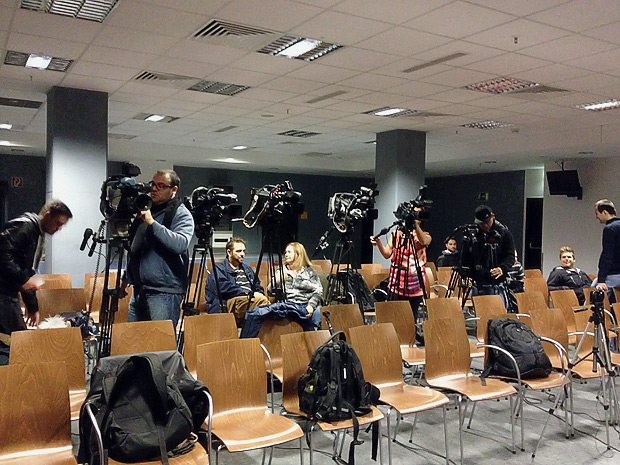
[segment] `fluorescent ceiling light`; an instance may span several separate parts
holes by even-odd
[[[483,121],[465,124],[460,126],[462,127],[478,129],[494,129],[512,126],[514,126],[510,123],[506,123],[492,120],[486,120],[488,121]]]
[[[399,108],[389,108],[384,110],[378,111],[374,113],[376,116],[389,116],[397,114],[402,112],[406,110],[405,109]]]
[[[162,115],[152,114],[145,118],[145,121],[154,122],[158,122],[163,120],[167,117],[164,115]]]
[[[26,62],[25,67],[31,68],[42,69],[47,69],[52,59],[51,56],[36,54],[30,54]]]
[[[244,145],[238,145],[231,148],[234,150],[243,150],[248,149],[248,147]]]
[[[8,130],[12,129],[13,125],[9,123],[0,123],[0,129],[3,129]]]
[[[0,140],[0,146],[10,146],[14,145],[9,141],[5,140]]]
[[[311,39],[305,39],[305,38],[278,52],[276,55],[289,57],[290,58],[296,58],[318,47],[322,42],[317,40]]]
[[[215,159],[212,161],[218,162],[232,164],[248,164],[249,162],[230,157],[226,158],[220,159]]]
[[[586,110],[595,111],[601,111],[605,110],[614,109],[620,107],[620,101],[616,100],[617,99],[607,100],[607,101],[591,103],[587,104],[577,105],[577,108]]]

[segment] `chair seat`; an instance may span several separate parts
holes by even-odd
[[[70,390],[69,395],[71,414],[71,420],[75,420],[79,418],[80,411],[81,407],[84,402],[86,398],[87,393],[85,389],[83,390],[75,390],[77,391]]]
[[[408,385],[404,383],[399,384],[383,385],[378,386],[381,392],[380,398],[380,402],[387,404],[395,408],[399,413],[404,414],[414,413],[431,409],[447,404],[449,400],[444,394],[426,387]]]
[[[565,376],[561,373],[552,372],[547,377],[528,380],[522,380],[522,383],[527,386],[531,389],[536,390],[548,389],[557,387],[561,386],[564,381]]]
[[[472,401],[477,401],[504,397],[513,395],[517,392],[515,388],[509,384],[502,381],[490,378],[486,378],[486,386],[483,386],[480,377],[477,376],[473,375],[446,376],[427,380],[431,387],[445,389],[456,392],[468,397]]]
[[[266,410],[259,409],[249,410],[245,409],[241,411],[225,412],[213,416],[212,424],[212,432],[223,441],[227,449],[231,452],[255,449],[283,443],[303,436],[303,432],[297,424],[289,419],[272,413]],[[202,427],[207,428],[206,422]]]
[[[77,461],[73,454],[72,447],[70,446],[64,446],[64,447],[34,450],[29,453],[20,452],[18,457],[0,456],[0,464],[5,465],[77,465]]]
[[[281,382],[283,378],[283,363],[281,358],[278,360],[272,360],[273,369],[273,373],[274,377],[278,379]],[[265,361],[266,369],[268,373],[270,372],[270,368],[269,363],[268,361]]]
[[[425,351],[423,348],[400,345],[402,358],[407,364],[412,365],[425,365]]]
[[[597,372],[592,372],[593,366],[593,361],[591,357],[590,357],[583,360],[576,365],[572,369],[572,375],[580,379],[589,379],[596,378],[600,377],[603,373],[604,369],[599,365],[597,368]]]
[[[168,458],[169,464],[172,465],[208,465],[208,455],[205,449],[201,445],[197,443],[191,451],[178,457]],[[139,465],[161,465],[162,461],[158,459],[156,460],[139,462]],[[108,460],[108,465],[126,465],[126,462],[118,462],[110,458]]]
[[[353,422],[351,418],[346,420],[340,420],[331,422],[319,421],[315,424],[323,431],[331,431],[340,429],[353,428]],[[372,423],[378,420],[382,420],[384,417],[383,413],[375,406],[371,406],[371,412],[365,415],[360,415],[356,417],[360,425],[364,425]],[[287,413],[304,417],[308,417],[305,413],[298,409],[290,409],[286,409]]]

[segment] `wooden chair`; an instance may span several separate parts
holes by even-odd
[[[481,343],[485,343],[488,326],[488,320],[496,318],[507,318],[509,317],[501,296],[497,295],[480,295],[472,297],[477,320],[476,329],[476,339]]]
[[[300,439],[300,459],[303,464],[303,449],[302,442],[304,434],[300,427],[292,420],[268,411],[267,402],[267,384],[265,380],[264,354],[260,346],[259,340],[254,338],[221,341],[198,345],[197,349],[198,365],[197,370],[198,378],[208,386],[213,400],[212,432],[231,453],[254,449],[270,447],[296,439]],[[215,447],[217,464],[220,447]],[[210,446],[213,447],[213,438],[209,438]]]
[[[371,291],[375,289],[379,284],[389,276],[389,272],[377,271],[365,269],[360,269],[359,272],[362,276],[367,285]]]
[[[274,376],[280,381],[282,381],[283,373],[283,367],[281,340],[281,335],[304,331],[302,327],[298,322],[293,319],[287,318],[267,318],[262,324],[257,337],[269,354],[269,360],[265,361],[267,372],[272,371]]]
[[[568,331],[570,333],[575,333],[577,329],[575,323],[574,310],[581,307],[578,301],[578,299],[573,289],[567,289],[565,290],[558,290],[550,291],[550,298],[554,309],[562,310]],[[575,344],[576,340],[576,336],[572,334],[569,337],[569,344]]]
[[[189,295],[190,299],[196,298],[198,302],[195,302],[195,308],[199,314],[203,314],[207,312],[206,294],[205,292],[204,285],[199,285],[196,283],[190,283],[189,288]]]
[[[407,301],[389,301],[387,302],[376,302],[375,307],[377,323],[391,323],[395,330],[399,340],[402,360],[409,366],[420,366],[425,364],[425,356],[424,349],[416,346],[416,331],[415,322],[411,308]]]
[[[434,262],[430,262],[430,261],[425,264],[426,268],[430,269],[431,272],[434,280],[437,281],[438,277],[437,272],[439,271],[438,270]]]
[[[65,362],[66,370],[70,406],[71,420],[78,419],[81,407],[86,397],[85,362],[81,331],[79,327],[59,328],[12,332],[9,364],[26,364],[34,361],[49,362]]]
[[[85,282],[84,293],[85,309],[90,308],[93,320],[97,322],[99,321],[99,315],[102,303],[104,286],[105,282],[102,276],[98,276],[96,280],[90,276]],[[128,308],[131,297],[133,294],[133,286],[128,286],[126,290],[128,296],[118,299],[118,309],[115,315],[114,321],[119,323],[127,321]],[[116,286],[115,281],[111,281],[108,286]],[[92,305],[90,304],[91,298],[92,294]]]
[[[25,364],[12,364],[0,367],[0,452],[0,462],[15,465],[77,465],[77,461],[73,455],[71,437],[71,425],[67,378],[65,364],[61,362],[43,363],[38,362]]]
[[[282,402],[285,411],[289,414],[307,418],[306,414],[300,410],[297,386],[300,377],[306,372],[314,351],[322,344],[329,339],[329,332],[325,330],[285,334],[281,338],[283,359]],[[311,424],[308,433],[308,443],[310,454],[310,463],[312,463],[313,449],[312,434],[316,425],[322,431],[337,431],[353,427],[353,420],[339,420],[341,421],[327,422],[319,421]],[[357,417],[360,425],[366,425],[383,419],[383,415],[376,407],[372,407],[372,413]]]
[[[531,309],[540,308],[548,308],[548,301],[540,291],[526,291],[525,292],[517,293],[515,295],[517,302],[517,306],[519,313],[529,314]]]
[[[381,272],[383,268],[382,264],[372,263],[365,263],[361,264],[361,270],[369,271],[372,273],[377,273]]]
[[[393,407],[400,415],[413,414],[440,407],[443,409],[444,431],[444,438],[446,457],[446,464],[450,463],[449,457],[446,412],[446,406],[449,402],[448,398],[438,391],[424,387],[407,385],[403,382],[399,341],[396,331],[391,323],[380,323],[373,325],[369,325],[351,328],[351,344],[359,357],[364,373],[365,380],[380,388],[380,402],[389,406],[386,417],[388,444],[388,452],[389,464],[392,465],[392,458],[390,424],[390,414]],[[396,436],[395,430],[394,441]]]
[[[455,319],[463,322],[463,327],[465,327],[465,317],[459,301],[457,298],[452,297],[441,299],[427,300],[428,318],[429,320],[442,319]],[[484,348],[479,348],[476,343],[471,343],[469,349],[471,358],[480,358],[484,356]]]
[[[325,320],[324,312],[328,311],[330,315],[330,319],[332,326],[335,331],[344,331],[347,342],[349,339],[349,329],[352,327],[364,325],[363,317],[357,304],[342,304],[338,305],[321,306],[321,329],[329,329]]]
[[[170,320],[156,320],[154,321],[146,321],[122,323],[116,323],[112,325],[111,340],[111,351],[110,355],[117,355],[146,352],[165,350],[176,350],[176,341],[174,329]]]
[[[524,277],[527,278],[544,278],[540,269],[525,269],[524,272]]]
[[[525,292],[536,291],[541,293],[545,301],[547,308],[549,303],[549,292],[547,284],[545,279],[541,277],[537,277],[529,278],[525,277],[524,280],[524,286]]]
[[[43,283],[40,287],[40,289],[72,289],[71,280],[71,274],[43,274],[39,276],[43,279]]]
[[[327,259],[322,259],[320,260],[311,260],[312,265],[313,265],[317,272],[319,272],[330,273],[332,265],[332,264],[331,260]]]
[[[502,381],[490,378],[486,378],[486,385],[482,384],[480,377],[471,373],[468,341],[464,321],[460,319],[437,319],[424,322],[426,361],[426,380],[431,387],[453,392],[458,395],[459,435],[461,458],[461,463],[463,456],[462,431],[463,425],[463,414],[460,400],[464,398],[469,401],[474,402],[496,399],[510,397],[510,419],[512,434],[512,451],[516,451],[515,446],[513,407],[513,396],[518,393],[515,388],[509,384]]]
[[[187,317],[185,319],[184,348],[184,356],[188,370],[195,376],[197,368],[197,354],[196,350],[197,346],[206,343],[215,342],[223,340],[238,339],[238,331],[235,320],[234,315],[230,313],[216,313],[212,314],[204,314]]]
[[[64,312],[75,311],[80,311],[86,308],[83,289],[59,288],[53,289],[41,289],[37,291],[37,298],[39,305],[40,319],[42,320],[50,316],[59,315]]]

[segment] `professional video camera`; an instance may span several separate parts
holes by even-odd
[[[596,307],[599,306],[602,308],[605,298],[605,293],[606,292],[601,289],[595,289],[591,292],[590,297],[590,303]]]
[[[203,240],[208,238],[213,228],[217,227],[223,218],[231,219],[240,217],[242,208],[237,201],[238,197],[233,191],[232,186],[218,186],[216,187],[199,187],[193,190],[191,195],[184,198],[184,203],[191,213],[194,219],[195,225],[195,232],[198,239]]]
[[[404,222],[407,227],[412,228],[415,220],[424,220],[429,218],[433,201],[426,198],[427,194],[427,185],[422,185],[419,190],[418,196],[414,199],[410,201],[401,203],[397,208],[394,214],[398,220]]]
[[[351,193],[336,193],[329,199],[328,216],[332,221],[335,228],[341,233],[346,233],[350,231],[355,224],[363,219],[377,219],[378,215],[378,210],[374,208],[375,197],[379,194],[376,184],[372,184],[371,187],[361,187],[359,191],[355,191]]]
[[[252,188],[251,193],[252,198],[250,207],[243,219],[243,224],[248,228],[252,228],[259,224],[263,225],[276,224],[280,223],[285,216],[302,214],[304,210],[304,205],[301,201],[302,196],[300,192],[294,191],[290,180],[283,183],[275,185],[266,185],[260,188]]]
[[[151,197],[147,194],[152,190],[150,183],[137,183],[135,177],[141,174],[140,168],[128,162],[123,164],[121,175],[115,175],[110,177],[103,183],[101,191],[100,212],[108,219],[111,235],[119,237],[127,237],[130,224],[136,214],[140,211],[145,211],[150,209],[152,205]]]

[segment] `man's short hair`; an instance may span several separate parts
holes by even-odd
[[[450,236],[446,237],[444,241],[444,245],[445,245],[451,240],[457,241],[455,240],[457,239],[453,236]]]
[[[561,246],[560,249],[559,257],[561,258],[562,254],[567,253],[571,253],[573,256],[573,258],[576,258],[574,250],[569,246]]]
[[[247,243],[245,239],[238,237],[233,237],[227,242],[226,246],[226,250],[232,251],[235,243],[241,243],[245,246],[247,246]]]
[[[64,215],[69,219],[73,218],[73,215],[68,206],[59,200],[53,199],[47,201],[38,214],[41,216],[45,215],[45,213],[49,212],[51,216],[56,217],[60,215]]]
[[[610,200],[606,199],[601,199],[595,203],[595,206],[599,213],[603,213],[601,212],[606,211],[609,213],[614,216],[616,215],[616,209],[614,205]]]
[[[170,183],[174,188],[175,186],[180,188],[180,179],[177,173],[173,170],[169,169],[164,169],[166,170],[159,170],[155,173],[158,175],[168,175],[170,179]]]

